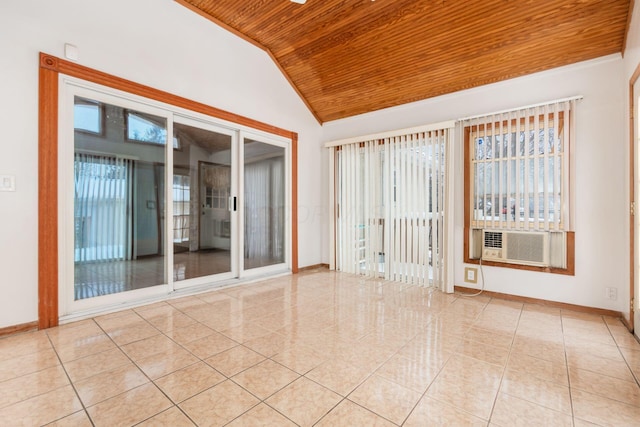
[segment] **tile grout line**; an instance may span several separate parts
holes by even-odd
[[[58,353],[58,351],[55,346],[48,332],[45,331],[47,338],[57,357],[61,367],[65,373],[66,376],[78,400],[82,406],[84,412],[92,426],[95,427],[95,423],[90,415],[86,406],[80,396],[79,393],[66,368]],[[96,322],[92,319],[93,323],[99,327]],[[54,420],[47,424],[49,424],[59,420]],[[62,419],[68,416],[74,413],[66,415]]]
[[[605,321],[605,325],[616,345],[617,349],[625,363],[635,381],[637,386],[640,388],[640,375],[637,375],[631,367],[624,354],[621,349],[621,347],[618,343],[610,328],[608,323]]]
[[[93,317],[94,321],[97,325],[104,333],[129,360],[149,381],[161,393],[165,396],[170,403],[179,410],[192,422],[197,425],[179,406],[179,405],[175,403],[155,382],[121,347],[104,329]],[[124,391],[108,398],[100,402],[95,403],[94,406],[113,398],[146,385],[145,383],[128,390]],[[135,313],[139,317],[152,327],[158,331],[160,335],[167,336],[154,325],[144,318],[134,309],[130,310]],[[135,425],[139,424],[160,414],[172,408],[168,408],[134,424]],[[147,337],[123,345],[126,345],[142,341],[151,337]],[[197,362],[194,363],[183,368],[195,365]],[[173,342],[176,343],[169,336],[168,338]],[[198,356],[193,355],[198,359]]]
[[[404,425],[411,416],[421,401],[426,397],[429,390],[433,384],[438,378],[451,358],[451,355],[443,364],[440,368],[438,372],[428,386],[411,410],[400,425]],[[468,412],[449,403],[440,401],[436,398],[435,400],[443,404],[457,409],[458,410],[475,417],[477,416]],[[443,312],[449,307],[457,300],[465,301],[458,295],[450,302],[448,306],[439,311],[436,317]],[[483,310],[478,313],[474,318],[475,322],[485,308],[488,304],[488,300],[484,305]],[[466,336],[465,332],[462,339]],[[427,323],[430,323],[434,320],[431,320]]]
[[[566,370],[566,374],[568,385],[569,397],[569,401],[571,409],[571,418],[572,426],[575,426],[575,420],[576,420],[574,404],[573,399],[573,389],[571,385],[571,379],[569,362],[568,358],[566,342],[565,335],[565,325],[563,313],[562,308],[560,311],[560,319],[562,335],[562,339],[564,359]]]
[[[513,349],[513,347],[524,309],[525,305],[523,303],[518,314],[518,320],[514,329],[512,336],[511,344],[509,348],[509,352],[503,368],[499,383],[487,421],[490,426],[493,415],[497,401],[501,392],[502,386],[507,369],[511,356]],[[489,301],[489,302],[493,300],[493,296]]]
[[[266,400],[288,387],[294,382],[303,377],[312,382],[335,393],[332,389],[321,384],[307,377],[308,374],[318,367],[317,366],[306,371],[302,374],[273,359],[278,355],[282,353],[287,347],[286,345],[272,356],[266,357],[262,354],[258,352],[264,359],[238,372],[231,376],[228,376],[219,371],[212,365],[205,361],[205,359],[221,354],[234,348],[243,348],[255,352],[255,351],[241,342],[221,332],[217,329],[206,324],[192,317],[181,309],[167,303],[177,313],[181,313],[194,321],[193,325],[201,325],[212,330],[213,332],[225,337],[236,344],[232,348],[218,352],[211,356],[205,357],[199,357],[186,348],[184,344],[179,343],[169,336],[167,334],[174,330],[164,331],[167,328],[159,329],[166,323],[162,323],[157,326],[149,320],[154,317],[145,318],[134,308],[131,313],[134,313],[143,320],[155,330],[159,332],[157,336],[168,340],[178,347],[182,349],[187,353],[194,357],[194,362],[175,370],[163,374],[154,380],[149,377],[132,358],[124,351],[123,347],[130,344],[141,342],[154,337],[155,333],[149,337],[143,338],[121,345],[117,344],[114,340],[96,320],[96,318],[91,318],[92,324],[97,325],[98,329],[104,334],[108,336],[110,340],[120,352],[124,353],[125,357],[142,373],[149,382],[153,383],[156,388],[168,399],[169,403],[173,403],[170,407],[136,423],[141,423],[147,421],[152,418],[169,410],[175,405],[178,409],[186,418],[195,423],[178,405],[180,403],[174,403],[170,397],[162,390],[156,382],[158,380],[195,365],[201,363],[211,368],[216,372],[220,373],[224,380],[182,401],[183,402],[215,387],[225,381],[229,381],[248,393],[257,398],[257,403],[226,423],[229,423],[240,418],[260,405],[264,403],[268,407],[288,420],[293,421],[288,417],[275,408],[266,403]],[[260,398],[244,387],[237,383],[231,378],[266,361],[267,359],[297,374],[297,378],[283,386],[263,399]],[[314,425],[320,423],[333,411],[346,400],[366,411],[389,421],[386,417],[384,417],[365,406],[362,405],[349,399],[349,396],[353,393],[365,382],[378,373],[385,364],[394,357],[414,339],[428,327],[426,325],[431,324],[436,318],[447,310],[459,297],[452,299],[445,308],[441,308],[437,315],[433,317],[428,317],[428,321],[425,325],[421,326],[420,331],[412,335],[412,339],[406,341],[399,347],[397,347],[397,341],[392,341],[393,345],[394,351],[384,358],[384,361],[378,363],[376,368],[373,370],[348,393],[343,396],[339,393],[337,393],[341,398],[321,416],[318,420],[314,422]],[[565,317],[561,311],[559,317],[562,334],[563,353],[565,365],[565,374],[568,382],[569,400],[571,407],[571,419],[574,426],[579,419],[575,417],[575,410],[573,396],[574,389],[572,386],[568,358],[567,341],[573,335],[566,335],[565,330],[574,323],[568,322],[573,319],[568,313]],[[367,307],[372,303],[374,298],[384,298],[380,302],[387,305],[389,309],[392,309],[405,307],[406,301],[397,298],[399,291],[395,291],[390,296],[371,287],[361,288],[356,285],[352,289],[361,289],[356,293],[356,297],[364,298],[364,302]],[[498,386],[487,422],[490,423],[492,417],[493,417],[499,395],[509,366],[509,362],[514,355],[515,338],[517,335],[518,329],[521,324],[524,328],[525,316],[525,304],[520,309],[515,329],[511,337],[511,341],[507,355],[506,361],[504,365]],[[46,332],[47,341],[54,351],[57,360],[59,364],[63,369],[68,380],[74,391],[76,397],[82,405],[83,410],[91,424],[95,425],[94,421],[88,413],[88,408],[80,397],[76,384],[71,379],[69,373],[74,370],[67,371],[65,364],[62,362],[61,355],[65,354],[63,351],[61,354],[53,343],[55,337]],[[382,328],[386,325],[392,326],[396,326],[395,322],[398,321],[398,326],[402,326],[400,322],[402,316],[394,311],[388,310],[386,321],[367,331],[365,335],[354,338],[350,338],[346,341],[353,343],[361,341],[364,338],[374,334],[378,327]],[[439,378],[450,359],[447,359],[439,369],[427,387],[422,393],[404,419],[399,425],[404,425],[411,416],[416,412],[416,408],[425,397],[435,381]],[[614,324],[610,325],[600,316],[600,321],[604,321],[606,327],[609,333],[609,336],[613,338],[619,353],[621,353],[627,367],[630,371],[637,386],[639,382],[638,378],[630,367],[629,363],[622,353],[622,348],[618,343],[613,335]],[[493,313],[494,311],[487,311],[490,303],[494,298],[488,300],[488,302],[484,303],[484,307],[474,318],[474,323],[478,321],[480,317],[484,313]],[[473,415],[463,409],[445,402],[448,407],[454,408],[463,413]],[[350,322],[350,317],[336,321],[333,325],[344,324]],[[383,376],[384,379],[412,390],[412,387],[407,387],[394,380]],[[290,338],[291,334],[282,333],[269,329],[271,333],[278,334]],[[352,313],[352,303],[351,298],[345,306]],[[468,328],[462,338],[472,337]],[[264,317],[273,316],[274,314],[267,311],[268,314],[258,317],[258,319]],[[311,298],[313,300],[321,299],[325,297],[324,293],[323,295]],[[212,302],[202,301],[213,309]],[[62,419],[72,414],[76,414],[81,411],[77,411],[60,418]],[[413,316],[410,320],[415,323],[418,319]],[[367,340],[367,344],[375,345],[371,340]],[[92,355],[88,355],[73,360],[79,360]],[[110,399],[126,392],[125,391],[109,398]],[[323,353],[323,364],[327,361]],[[95,403],[93,406],[105,401],[109,399],[105,399],[100,402]],[[258,304],[255,306],[251,308],[259,307],[264,304]],[[327,326],[323,331],[331,328],[331,326]],[[524,400],[534,403],[536,403],[525,398]],[[563,413],[565,412],[556,410],[555,412]],[[338,310],[334,304],[333,309]],[[389,317],[390,312],[394,317]],[[590,339],[586,335],[584,339]],[[460,349],[460,343],[456,348]],[[295,341],[286,340],[290,343]],[[263,303],[268,305],[269,301]],[[540,405],[538,406],[546,407],[546,405]],[[333,286],[337,289],[340,286]],[[173,313],[167,313],[168,316]],[[401,291],[406,291],[406,288]],[[326,309],[331,311],[331,308]],[[49,421],[54,422],[59,420]],[[457,310],[455,307],[453,310]],[[132,390],[138,387],[134,387]]]

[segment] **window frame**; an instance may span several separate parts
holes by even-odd
[[[99,131],[95,132],[87,129],[77,128],[74,125],[74,131],[79,132],[85,134],[96,136],[100,136],[104,137],[106,133],[106,128],[105,124],[106,118],[106,113],[104,104],[101,102],[96,102],[96,101],[81,97],[76,97],[82,100],[84,105],[96,105],[98,109],[99,127]],[[74,99],[74,110],[76,104]],[[74,113],[75,116],[75,110]]]
[[[500,199],[498,216],[493,211],[490,219],[481,219],[471,218],[472,228],[489,228],[497,230],[536,231],[539,223],[550,231],[566,231],[568,211],[563,210],[569,201],[562,184],[568,177],[568,171],[564,171],[564,162],[565,152],[564,148],[555,155],[552,150],[547,155],[540,153],[539,140],[545,144],[545,150],[550,150],[547,146],[550,130],[553,129],[557,138],[564,132],[564,111],[547,113],[547,121],[544,114],[492,121],[475,126],[471,125],[465,127],[465,144],[469,145],[471,175],[470,179],[474,184],[471,188],[471,200],[475,203],[481,196],[484,202]],[[505,163],[534,161],[534,166],[557,158],[561,161],[548,170],[548,177],[553,181],[560,178],[560,189],[557,199],[554,193],[544,188],[544,183],[538,185],[542,190],[537,195],[532,188],[528,189],[528,199],[549,199],[546,209],[543,203],[526,204],[518,202],[525,199],[527,186],[513,189],[509,195],[507,190],[500,192],[503,188],[501,183],[497,195],[495,191],[489,193],[475,194],[476,184],[473,165],[481,164],[485,165],[485,178],[487,166],[492,166],[490,180],[495,183],[495,165],[499,167],[499,180],[508,179],[502,175]],[[526,140],[522,143],[527,145],[527,132],[531,135],[537,153],[520,155],[517,146],[520,142],[512,142],[505,148],[505,139],[510,139],[512,135],[519,139],[521,133]],[[474,141],[480,138],[493,140],[492,158],[476,159],[473,154],[476,148]],[[535,216],[533,222],[523,210],[524,215],[515,215],[515,208],[535,210],[536,204],[538,213],[542,210],[546,217]],[[539,180],[542,167],[531,169],[533,180]],[[535,126],[536,120],[541,126],[542,135],[535,136]],[[496,137],[500,138],[500,153],[496,157]],[[565,144],[569,144],[569,138],[561,137]],[[511,176],[517,184],[522,184],[518,178]],[[491,223],[491,227],[486,227],[487,220]],[[547,219],[549,215],[553,215],[554,220]],[[559,217],[556,225],[555,217],[557,213]],[[515,152],[515,154],[503,154],[507,152]],[[507,202],[513,199],[513,205]],[[554,114],[558,115],[556,122]],[[529,181],[528,176],[523,179]],[[554,129],[556,124],[558,129]]]
[[[462,132],[464,152],[464,212],[463,257],[464,263],[473,264],[480,264],[480,259],[471,258],[469,254],[472,225],[479,225],[473,223],[472,215],[474,208],[473,199],[475,195],[473,189],[474,185],[473,162],[472,125],[466,124],[462,127]],[[561,229],[552,231],[562,231],[566,233],[566,268],[533,266],[486,260],[482,260],[482,265],[486,265],[513,269],[534,271],[568,275],[575,275],[575,231],[567,229],[567,224],[562,224]],[[500,135],[517,132],[515,125],[519,119],[521,132],[525,132],[525,122],[532,123],[536,120],[544,120],[543,114],[536,118],[535,113],[524,117],[494,120],[491,124],[501,123]],[[568,122],[559,111],[558,129],[570,129],[574,112],[571,110]],[[522,232],[537,231],[530,227],[520,228],[501,224],[496,230],[512,230]],[[567,187],[571,193],[571,170],[565,170],[561,179],[569,181]],[[572,149],[563,149],[564,155],[569,156],[567,164],[572,165]],[[569,203],[572,194],[562,194],[563,203]],[[487,225],[483,227],[472,227],[487,229]],[[516,225],[517,221],[508,221]],[[564,144],[569,144],[568,137]],[[503,196],[499,193],[498,198]],[[496,196],[492,193],[491,197]]]

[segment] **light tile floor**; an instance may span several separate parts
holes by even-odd
[[[640,425],[640,345],[616,319],[490,298],[448,295],[433,290],[321,270],[167,301],[44,330],[0,338],[0,424],[4,426],[24,425],[89,426],[212,426],[219,425],[242,426],[415,426],[436,425],[547,426]]]

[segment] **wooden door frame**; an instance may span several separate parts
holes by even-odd
[[[242,127],[246,127],[284,137],[291,140],[292,167],[291,172],[291,220],[292,224],[291,247],[291,269],[294,274],[298,272],[297,150],[298,137],[297,133],[248,118],[137,83],[49,55],[41,52],[39,56],[38,163],[38,328],[42,329],[57,326],[59,314],[58,253],[58,164],[59,77],[61,74],[91,82],[234,123]]]
[[[632,333],[634,330],[634,319],[635,315],[633,302],[635,298],[636,255],[635,248],[635,220],[636,216],[635,211],[639,208],[635,206],[636,199],[635,194],[636,164],[636,145],[635,131],[637,126],[634,111],[636,104],[634,87],[640,77],[640,62],[636,68],[629,82],[629,133],[630,137],[629,148],[630,182],[630,204],[631,204],[629,225],[630,229],[630,291],[629,295],[630,303],[629,309],[630,317],[628,322],[623,318],[624,323]]]

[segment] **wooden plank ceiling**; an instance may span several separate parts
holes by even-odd
[[[176,0],[184,5],[263,48],[271,55],[321,123],[449,93],[623,51],[631,0],[309,0],[303,5],[286,0]]]

